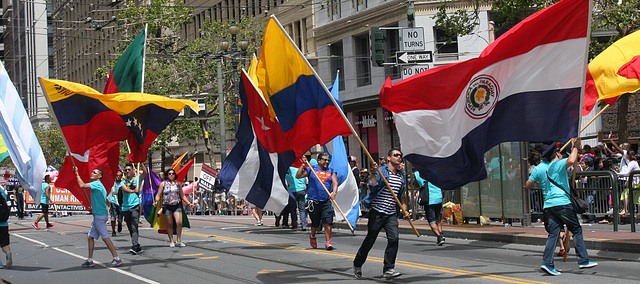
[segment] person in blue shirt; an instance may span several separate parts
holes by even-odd
[[[307,196],[308,202],[307,206],[312,223],[311,225],[310,244],[312,248],[317,248],[316,232],[322,221],[326,240],[325,247],[328,251],[333,249],[331,242],[331,231],[333,220],[333,208],[330,200],[335,200],[336,193],[338,188],[338,181],[336,173],[329,169],[330,159],[328,154],[323,152],[317,155],[318,166],[313,166],[314,175],[311,168],[306,168],[307,160],[305,156],[302,157],[303,163],[298,170],[295,177],[298,179],[309,177],[309,183]],[[326,188],[330,194],[327,194]]]
[[[45,175],[44,180],[42,184],[41,198],[40,202],[42,213],[39,215],[34,223],[32,223],[32,227],[38,230],[39,228],[38,224],[41,219],[44,218],[46,223],[46,227],[47,229],[55,226],[49,222],[49,218],[48,213],[50,204],[52,205],[55,203],[51,199],[51,195],[53,186],[50,185],[51,179],[49,175]]]
[[[107,198],[107,193],[105,188],[101,181],[103,174],[102,170],[98,169],[94,169],[90,175],[91,182],[87,184],[82,179],[78,173],[77,167],[73,166],[73,170],[76,175],[77,182],[82,190],[90,189],[91,195],[91,202],[89,210],[93,215],[93,220],[88,235],[88,247],[89,253],[88,258],[82,265],[82,267],[89,268],[95,266],[93,259],[93,255],[95,243],[95,239],[101,238],[107,246],[113,257],[113,259],[109,266],[115,267],[122,266],[123,264],[115,249],[113,243],[109,237],[108,230],[106,226],[106,222],[108,218],[108,213],[107,208],[109,201]]]
[[[118,225],[117,230],[119,234],[122,230],[122,225],[123,217],[122,208],[120,203],[118,199],[119,193],[120,188],[124,185],[122,180],[123,176],[123,172],[119,169],[116,174],[116,178],[114,184],[110,193],[109,194],[109,198],[111,206],[109,211],[110,215],[110,219],[112,230],[112,235],[113,237],[117,236],[116,231],[116,220]]]
[[[139,182],[145,178],[147,174],[147,170],[146,166],[142,165],[142,174],[139,176],[135,176],[135,169],[131,163],[127,163],[125,166],[124,171],[125,176],[123,180],[124,184],[121,188],[123,195],[122,210],[127,227],[131,237],[132,246],[129,251],[133,254],[141,253],[142,249],[138,241],[139,236],[138,227],[138,221],[140,214],[140,199],[139,194],[141,186]]]
[[[572,166],[577,162],[581,139],[573,137],[571,153],[568,158],[563,158],[555,144],[548,146],[542,156],[542,162],[535,167],[526,183],[526,188],[531,189],[537,181],[542,189],[544,200],[543,210],[545,225],[545,230],[549,233],[544,251],[541,269],[550,275],[557,276],[562,275],[554,268],[554,252],[561,228],[565,225],[572,232],[578,261],[578,267],[582,269],[596,267],[597,263],[589,261],[589,257],[584,242],[582,228],[580,224],[576,213],[571,203],[569,195],[570,186],[567,168]]]
[[[11,268],[13,263],[11,250],[10,247],[10,237],[8,227],[8,221],[0,222],[0,247],[6,256],[6,261],[4,267]],[[7,199],[7,194],[4,188],[0,186],[0,193],[6,202]],[[0,262],[0,269],[4,268],[2,263]]]
[[[422,196],[422,198],[427,198],[428,200],[424,207],[426,217],[432,230],[437,238],[436,244],[439,246],[444,245],[445,239],[442,229],[442,194],[442,190],[438,187],[427,181],[423,179],[417,170],[415,173],[415,178],[420,188],[427,187],[428,192],[428,196]]]

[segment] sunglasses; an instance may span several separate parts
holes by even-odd
[[[176,175],[176,173],[170,172],[171,173],[167,173],[167,175]]]
[[[100,174],[100,173],[94,170],[93,172],[92,170],[92,174]]]
[[[324,158],[326,159],[320,159],[325,161],[327,162],[330,162],[331,160],[332,159],[328,159]]]
[[[394,153],[396,154],[392,154],[392,156],[402,158],[402,154],[400,153]]]
[[[131,169],[125,169],[124,171],[126,172],[131,171],[133,170]]]

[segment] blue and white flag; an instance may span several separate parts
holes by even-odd
[[[0,125],[5,143],[11,158],[18,172],[17,176],[23,188],[27,189],[36,204],[40,204],[40,198],[43,179],[46,167],[46,162],[40,145],[37,139],[24,107],[15,87],[11,81],[3,65],[0,71]]]
[[[330,169],[337,174],[338,182],[339,185],[335,201],[342,210],[347,220],[355,230],[356,224],[360,213],[359,204],[358,184],[350,168],[346,151],[344,140],[342,136],[337,136],[330,142],[323,146],[325,152],[329,153],[331,157]],[[338,80],[339,76],[336,76],[335,84],[330,89],[332,94],[337,101],[338,98],[339,82]],[[337,208],[333,208],[337,222],[344,219],[342,215]]]
[[[240,199],[244,199],[262,209],[280,213],[287,204],[291,195],[286,184],[285,178],[289,167],[295,159],[295,155],[293,151],[281,153],[269,153],[256,137],[251,120],[249,109],[254,107],[249,105],[253,100],[248,100],[246,96],[260,96],[259,92],[243,70],[240,88],[240,97],[243,106],[239,126],[236,134],[237,140],[236,144],[229,154],[223,165],[219,175],[222,187],[228,189],[231,194]],[[266,101],[264,105],[259,107],[267,108]]]

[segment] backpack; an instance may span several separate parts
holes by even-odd
[[[429,191],[427,183],[424,183],[426,184],[421,187],[420,188],[418,200],[418,205],[420,205],[424,206],[429,205]]]
[[[5,222],[8,220],[10,213],[10,209],[8,205],[7,206],[7,201],[1,193],[0,195],[0,222]]]

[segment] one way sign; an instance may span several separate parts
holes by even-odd
[[[407,64],[424,63],[428,63],[433,61],[432,55],[432,51],[424,51],[420,52],[400,52],[396,53],[397,62],[395,63],[400,64]]]

